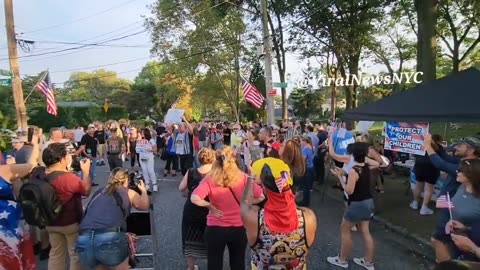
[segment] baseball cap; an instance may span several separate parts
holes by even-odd
[[[279,151],[282,146],[283,145],[279,142],[275,142],[271,144],[267,144],[267,146],[277,151]]]
[[[461,138],[458,144],[463,144],[471,147],[475,149],[480,149],[480,139],[479,139],[475,137],[464,137],[466,138]]]
[[[96,127],[92,124],[90,124],[89,123],[88,128],[94,128]]]
[[[27,142],[28,140],[27,136],[16,136],[18,137],[13,137],[12,139],[12,143],[18,143]]]

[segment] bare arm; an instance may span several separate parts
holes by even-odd
[[[182,118],[185,124],[186,130],[187,128],[188,133],[192,134],[193,133],[193,129],[191,125],[188,121],[183,115]]]
[[[258,207],[253,206],[254,201],[254,197],[253,186],[255,184],[252,177],[248,177],[247,184],[244,190],[241,202],[241,215],[246,231],[249,244],[251,245],[255,244],[256,240],[258,236]]]
[[[330,156],[335,160],[340,161],[338,162],[346,163],[350,162],[350,156],[348,155],[339,155],[335,153],[335,150],[333,146],[333,141],[331,136],[328,140],[328,148]]]
[[[355,170],[351,169],[348,175],[348,180],[347,184],[343,183],[343,181],[340,181],[345,192],[349,195],[353,194],[355,188],[356,182],[357,182],[359,178],[359,175]]]
[[[149,209],[149,198],[146,190],[141,188],[140,187],[141,184],[139,182],[139,187],[142,192],[141,196],[135,191],[129,189],[128,191],[128,195],[130,199],[132,206],[137,209],[140,210],[144,211]],[[143,188],[144,186],[143,182],[141,182],[143,184]]]
[[[187,172],[183,178],[179,186],[179,190],[180,192],[184,192],[187,188],[188,176],[188,170]]]

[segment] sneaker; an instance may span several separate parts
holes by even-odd
[[[420,211],[420,215],[430,215],[434,214],[434,211],[425,206],[422,206],[421,210]]]
[[[94,183],[90,184],[93,186],[98,186],[100,184]]]
[[[419,206],[418,207],[418,202],[417,201],[413,201],[410,205],[410,208],[414,210],[418,210]]]
[[[327,261],[331,264],[344,268],[348,268],[348,266],[349,266],[347,261],[341,261],[340,257],[338,256],[334,256],[336,257],[327,257]]]
[[[369,262],[367,263],[364,258],[354,258],[353,260],[357,265],[361,266],[366,269],[369,270],[374,270],[374,266],[373,262]]]
[[[194,270],[199,270],[198,265],[194,265]]]
[[[153,192],[157,192],[158,190],[158,189],[157,185],[154,185],[153,188]]]

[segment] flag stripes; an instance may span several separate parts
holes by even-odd
[[[48,71],[47,72],[43,79],[39,82],[37,84],[35,87],[38,90],[46,97],[47,108],[47,112],[52,115],[57,116],[57,106],[53,90],[53,87],[51,83]]]

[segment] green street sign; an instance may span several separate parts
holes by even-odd
[[[11,86],[12,80],[10,79],[0,79],[0,86]]]
[[[13,74],[10,70],[6,70],[0,69],[0,75],[3,76],[10,76],[10,78]]]
[[[281,88],[287,88],[288,86],[288,84],[284,82],[275,82],[274,85],[274,87]]]

